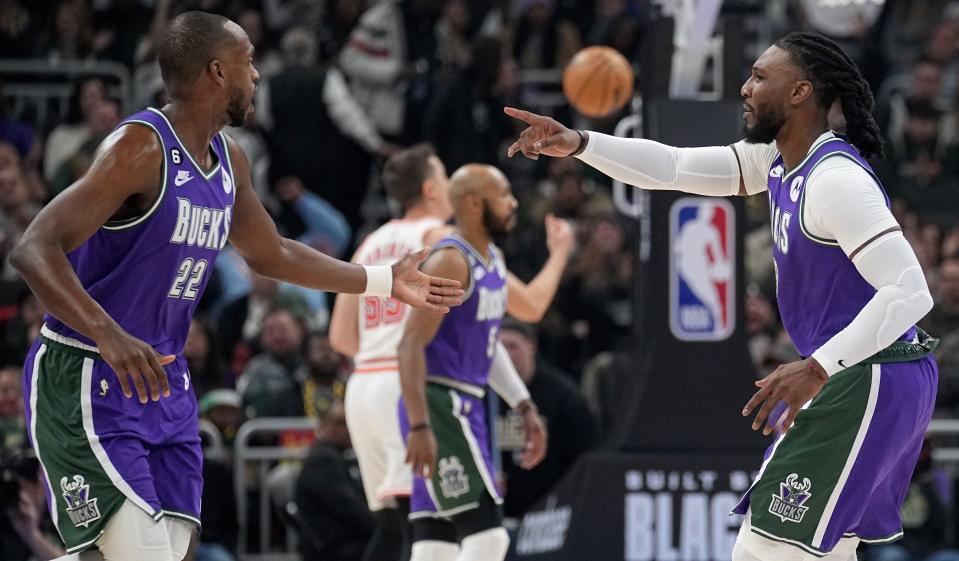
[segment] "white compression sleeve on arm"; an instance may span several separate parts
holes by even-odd
[[[730,147],[678,148],[645,139],[621,138],[590,131],[588,145],[577,158],[616,180],[645,189],[677,190],[707,196],[728,196],[738,194],[741,177],[738,160]]]
[[[854,257],[853,262],[864,279],[877,289],[876,293],[849,325],[816,350],[812,356],[826,371],[830,376],[862,361],[890,345],[928,312],[933,304],[922,269],[912,249],[900,231],[885,235],[871,244]]]
[[[514,366],[502,342],[497,342],[487,384],[513,409],[520,403],[530,397],[529,392]]]
[[[808,231],[816,236],[835,240],[847,255],[852,255],[852,261],[863,278],[878,291],[848,326],[825,343],[812,355],[830,375],[860,362],[891,344],[930,310],[933,302],[916,255],[901,232],[876,182],[862,167],[848,159],[836,157],[822,162],[808,178],[805,185],[803,222]]]

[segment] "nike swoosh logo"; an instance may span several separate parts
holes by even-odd
[[[177,176],[174,181],[175,185],[178,187],[195,178],[191,175],[186,175],[188,176]]]
[[[844,368],[850,368],[844,364],[842,359],[841,359],[837,361],[840,366]]]

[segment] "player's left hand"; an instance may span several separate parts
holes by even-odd
[[[460,305],[464,292],[459,281],[427,275],[420,271],[418,267],[429,256],[429,248],[424,248],[417,252],[408,254],[392,265],[393,279],[392,296],[400,301],[417,308],[423,308],[434,312],[449,313],[449,307]]]
[[[527,470],[532,469],[542,461],[546,455],[548,438],[546,428],[538,412],[535,408],[530,408],[525,411],[523,415],[523,427],[525,435],[525,448],[521,456],[521,467]]]
[[[763,404],[752,425],[752,430],[757,430],[766,422],[763,434],[769,436],[777,426],[783,433],[790,428],[803,405],[815,397],[828,380],[828,375],[821,365],[812,358],[782,365],[765,378],[756,382],[756,386],[760,388],[748,402],[742,412],[742,416],[748,416],[758,405]],[[769,418],[774,407],[780,400],[788,406],[786,412],[777,419]]]

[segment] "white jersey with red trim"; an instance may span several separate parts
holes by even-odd
[[[398,371],[397,350],[408,315],[408,306],[392,298],[361,296],[358,312],[359,348],[354,358],[357,373]],[[353,262],[365,265],[390,265],[408,253],[418,251],[424,247],[424,236],[431,230],[443,226],[444,221],[434,217],[413,220],[399,219],[388,222],[367,237],[356,252]]]

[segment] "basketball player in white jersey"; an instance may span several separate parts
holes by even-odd
[[[365,553],[364,561],[398,559],[410,541],[407,520],[413,473],[405,461],[405,445],[400,433],[397,412],[400,390],[396,349],[402,337],[408,307],[392,298],[370,298],[348,295],[337,297],[330,326],[330,340],[335,350],[354,359],[355,369],[348,382],[345,399],[347,423],[358,460],[367,501],[378,520],[379,526]],[[450,229],[444,224],[453,216],[448,194],[449,179],[444,165],[430,145],[419,144],[394,154],[384,166],[383,178],[387,193],[403,207],[403,218],[390,221],[368,236],[359,247],[352,261],[364,264],[391,264],[408,251],[421,249],[441,239]],[[554,297],[573,246],[572,227],[565,221],[548,215],[546,220],[547,244],[551,255],[538,275],[527,285],[510,273],[508,281],[508,313],[521,321],[532,323],[540,321]],[[501,344],[490,375],[490,385],[513,408],[523,412],[528,423],[527,440],[537,464],[545,454],[545,432],[536,415],[525,415],[536,410]]]

